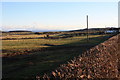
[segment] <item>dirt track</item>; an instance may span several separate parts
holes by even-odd
[[[45,74],[42,78],[45,78],[49,80],[50,79],[52,80],[53,78],[56,79],[64,79],[62,80],[69,79],[74,79],[72,78],[81,79],[99,79],[104,78],[116,80],[116,79],[120,78],[120,52],[119,54],[120,50],[119,51],[120,47],[120,34],[118,35],[113,37],[103,43],[100,44],[90,49],[90,50],[75,58],[66,64],[61,65],[60,67],[53,71],[49,74]],[[38,76],[40,75],[36,76],[37,79],[41,78]]]

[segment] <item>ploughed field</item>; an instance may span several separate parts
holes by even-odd
[[[8,36],[5,32],[5,34],[2,38],[2,47],[3,65],[3,78],[25,78],[29,77],[35,78],[36,75],[43,75],[44,73],[48,73],[56,68],[60,66],[60,64],[63,64],[77,56],[81,54],[92,47],[93,47],[102,42],[103,42],[112,36],[114,36],[110,34],[94,35],[89,35],[89,42],[87,42],[86,35],[80,35],[70,36],[63,34],[65,33],[50,34],[49,37],[45,38],[46,34],[39,35],[37,34],[27,34],[13,35],[9,34]],[[70,34],[69,32],[68,34]]]

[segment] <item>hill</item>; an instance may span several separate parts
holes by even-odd
[[[8,31],[11,32],[31,32],[33,31],[21,30],[16,30],[12,31]]]

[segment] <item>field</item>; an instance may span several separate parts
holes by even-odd
[[[82,40],[86,38],[86,36],[78,36],[80,37],[75,37],[63,39],[29,39],[15,40],[4,40],[2,41],[3,45],[2,51],[3,49],[3,55],[7,53],[4,53],[4,51],[7,51],[9,53],[16,52],[17,53],[19,51],[21,53],[25,51],[35,50],[38,49],[46,47],[56,46],[63,45],[70,45],[68,44],[73,45],[71,44],[76,45],[80,45],[78,43],[76,44],[72,44],[75,42],[79,42],[80,40],[80,43],[86,43],[86,40]],[[94,35],[89,37],[93,38],[95,37],[99,37],[102,35]]]
[[[95,35],[89,35],[89,42],[87,42],[86,35],[79,36],[81,35],[69,37],[63,38],[54,39],[48,38],[42,38],[42,39],[39,37],[44,37],[45,35],[46,34],[38,35],[34,34],[30,34],[26,36],[24,35],[8,35],[3,36],[9,38],[8,40],[2,40],[2,48],[3,52],[2,55],[4,56],[3,59],[3,77],[8,78],[6,77],[23,78],[31,77],[35,78],[36,75],[43,75],[44,73],[48,73],[56,68],[61,64],[68,63],[66,62],[81,54],[92,47],[106,40],[113,35],[109,34]],[[51,34],[50,36],[54,37],[64,35],[60,33],[56,34]],[[32,39],[28,39],[25,37],[32,37]],[[21,39],[21,37],[23,38],[23,37],[27,39]],[[12,38],[10,41],[9,39],[11,38]],[[13,39],[14,37],[16,39]]]

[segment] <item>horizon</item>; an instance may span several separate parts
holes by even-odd
[[[33,31],[37,30],[42,31],[51,31],[68,30],[73,30],[82,29],[86,28],[86,15],[89,15],[89,28],[104,28],[109,26],[112,27],[118,27],[118,3],[116,2],[3,2],[2,5],[2,25],[0,25],[2,27],[1,29],[5,31],[18,30],[28,30]],[[96,27],[93,27],[94,26]]]
[[[84,29],[80,29],[68,30],[47,30],[49,31],[45,30],[11,30],[3,31],[4,32],[17,31],[24,31],[37,32],[56,32],[69,31],[82,30],[86,29],[85,27]],[[104,27],[107,28],[120,28],[118,27]],[[87,28],[90,29],[97,29],[95,28]],[[101,28],[96,28],[99,29],[103,29]],[[0,30],[1,31],[3,30]]]

